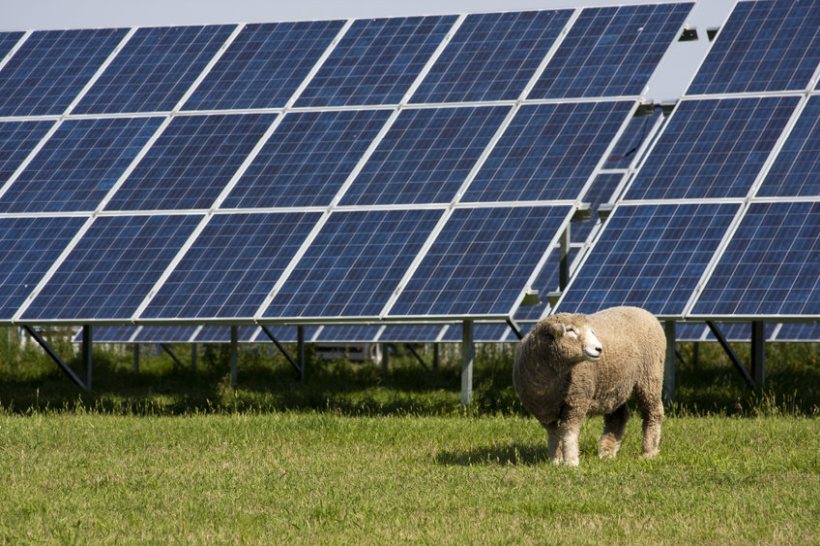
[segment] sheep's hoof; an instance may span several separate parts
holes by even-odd
[[[564,464],[567,466],[576,467],[580,466],[579,465],[579,460],[580,459],[576,458],[575,459],[571,459],[565,460]]]
[[[550,458],[550,462],[554,465],[559,465],[563,463],[563,459],[561,456],[558,456]]]
[[[604,451],[600,451],[599,454],[599,458],[603,460],[613,460],[615,459],[617,455],[617,451],[613,451],[608,450]]]
[[[659,454],[659,450],[654,450],[654,451],[642,453],[642,457],[648,459],[654,458]]]

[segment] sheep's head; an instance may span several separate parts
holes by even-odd
[[[563,360],[568,363],[577,363],[583,361],[596,361],[602,356],[603,346],[586,319],[585,315],[577,314],[560,313],[547,318],[543,322],[543,326],[551,340],[551,344]]]

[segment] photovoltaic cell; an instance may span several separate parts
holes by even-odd
[[[680,103],[626,194],[626,199],[717,198],[746,196],[799,101],[797,97],[756,98],[686,101]]]
[[[177,216],[98,217],[23,315],[25,319],[125,319],[131,316],[201,219],[200,215],[175,215]]]
[[[271,332],[278,341],[282,343],[289,342],[294,342],[298,341],[297,336],[297,326],[291,325],[280,325],[266,325],[267,330]],[[312,341],[319,327],[315,325],[304,325],[304,340],[307,342]],[[273,343],[264,331],[260,331],[255,341],[259,343]]]
[[[557,311],[591,313],[616,305],[632,305],[642,307],[657,315],[680,316],[739,207],[734,204],[701,204],[671,205],[620,206],[610,216],[597,242],[576,274],[566,293],[557,306]]]
[[[341,205],[405,204],[450,202],[508,113],[509,107],[491,107],[423,109],[404,110],[382,140],[342,199]]]
[[[506,341],[511,334],[509,327],[504,323],[474,323],[473,328],[473,338],[475,342],[482,342],[489,343]],[[461,342],[463,338],[462,324],[451,324],[447,329],[442,339],[445,342]]]
[[[14,55],[0,73],[0,116],[12,116],[62,114],[126,34],[126,29],[96,29],[92,30],[35,31]]]
[[[309,112],[287,114],[223,203],[223,207],[263,207],[328,206],[391,114],[386,110],[366,110],[362,111]]]
[[[688,342],[701,341],[707,328],[703,323],[692,323],[690,322],[686,323],[678,322],[676,325],[675,337],[677,342]]]
[[[337,106],[357,104],[369,105],[398,103],[426,64],[456,20],[454,16],[433,16],[358,20],[354,22],[297,101],[296,106]]]
[[[181,116],[174,118],[110,201],[108,208],[116,210],[176,209],[205,208],[210,207],[275,118],[275,114],[248,114],[241,115]]]
[[[216,26],[197,26],[149,28],[138,29],[77,106],[73,113],[110,113],[160,111],[171,111],[224,43],[235,27],[228,25]]]
[[[252,317],[270,291],[321,215],[317,213],[296,213],[292,214],[255,214],[215,215],[210,221],[142,314],[142,318],[229,318]]]
[[[739,2],[723,27],[687,93],[692,94],[705,94],[739,92],[757,92],[805,89],[820,60],[820,0],[778,0],[771,1]]]
[[[773,165],[758,191],[757,196],[815,196],[820,195],[820,128],[820,96],[812,96],[779,153]]]
[[[348,324],[346,325],[327,325],[323,327],[316,340],[318,342],[372,342],[375,338],[381,327],[379,324]]]
[[[42,148],[0,199],[0,212],[85,211],[94,210],[161,124],[161,118],[115,118],[111,119],[70,119],[65,121],[49,139]]]
[[[516,12],[469,15],[460,27],[413,96],[412,102],[451,102],[517,99],[566,24],[572,11],[558,11]]]
[[[604,169],[621,169],[628,168],[635,159],[639,149],[648,137],[653,127],[657,121],[662,115],[662,110],[659,108],[654,110],[651,115],[633,116],[603,165]]]
[[[528,98],[552,98],[639,95],[655,70],[657,64],[675,39],[693,5],[688,3],[646,5],[592,8],[584,9],[530,94]]]
[[[1,62],[23,36],[25,32],[0,32],[0,60]]]
[[[467,190],[461,201],[507,201],[576,199],[634,104],[626,102],[524,105],[520,109]]]
[[[229,343],[231,340],[231,328],[228,326],[214,325],[205,325],[197,335],[194,341],[198,343]],[[250,342],[257,334],[258,326],[252,325],[247,326],[239,326],[237,329],[237,342]],[[261,332],[259,336],[265,336]]]
[[[94,326],[92,332],[92,343],[128,343],[138,328],[138,326]],[[78,343],[84,341],[83,330],[81,327],[72,339],[73,342]]]
[[[501,315],[509,313],[530,277],[570,212],[570,207],[499,207],[495,208],[456,209],[447,222],[389,313],[390,316],[439,315],[465,316],[487,314]]]
[[[34,218],[0,218],[0,318],[10,320],[65,247],[84,223],[86,218]]]
[[[820,315],[820,211],[820,202],[782,203],[752,203],[692,310],[693,315],[707,316],[724,315]]]
[[[440,324],[412,324],[404,325],[401,324],[397,325],[386,325],[378,340],[381,342],[407,342],[411,343],[416,342],[422,343],[427,342],[433,342],[437,340],[444,326]]]
[[[15,122],[0,122],[0,186],[8,180],[49,130],[53,123],[40,121],[26,122]]]
[[[190,340],[197,328],[196,326],[158,326],[148,325],[142,327],[134,341],[149,343],[184,343]],[[96,328],[94,334],[96,340]]]
[[[381,211],[339,212],[332,214],[280,290],[263,316],[268,317],[318,317],[377,316],[399,283],[406,270],[442,215],[440,210]]]
[[[305,22],[246,25],[183,107],[188,110],[258,108],[271,108],[284,106],[341,29],[344,21],[317,21]]]
[[[804,323],[784,323],[777,335],[776,341],[805,341],[816,342],[820,341],[820,322],[806,322]]]

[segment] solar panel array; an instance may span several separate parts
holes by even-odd
[[[591,312],[613,305],[641,305],[662,318],[805,320],[820,320],[820,200],[820,189],[817,182],[820,98],[815,91],[820,70],[820,1],[765,0],[756,2],[739,2],[720,32],[685,95],[677,105],[633,177],[629,178],[623,199],[619,201],[559,303],[556,310]]]

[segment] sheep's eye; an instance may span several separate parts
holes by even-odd
[[[567,329],[567,334],[572,336],[573,337],[578,337],[578,333],[576,329],[572,327],[568,328]]]

